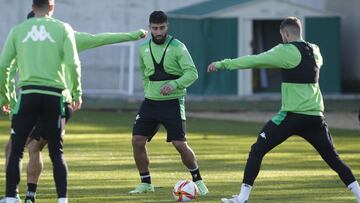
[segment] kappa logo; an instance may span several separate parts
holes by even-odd
[[[140,119],[140,115],[138,114],[135,119],[134,125],[135,124],[136,124],[138,119]]]
[[[260,137],[261,137],[265,139],[266,139],[266,135],[265,132],[261,132],[263,133],[260,133]]]
[[[35,25],[34,25],[31,30],[32,31],[29,31],[27,35],[23,40],[22,42],[25,43],[30,39],[35,42],[40,41],[45,41],[47,38],[50,42],[54,43],[55,42],[51,36],[49,32],[47,32],[44,25],[40,25],[39,28]]]
[[[13,128],[11,128],[10,133],[11,134],[16,134]]]

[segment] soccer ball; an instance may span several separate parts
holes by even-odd
[[[198,190],[198,189],[195,183],[189,180],[179,180],[175,185],[172,193],[174,197],[177,202],[187,202],[195,200],[197,198]]]

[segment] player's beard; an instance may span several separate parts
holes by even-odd
[[[164,33],[166,34],[162,36],[158,35],[156,38],[153,34],[151,34],[152,36],[152,40],[154,43],[159,45],[164,44],[164,41],[165,43],[167,37],[167,33]]]

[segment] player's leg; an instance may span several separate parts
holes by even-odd
[[[43,169],[43,158],[41,153],[48,141],[44,139],[42,135],[45,135],[46,132],[44,128],[44,121],[39,120],[30,135],[30,138],[27,145],[29,150],[29,161],[27,167],[27,184],[28,188],[25,201],[30,200],[35,203],[36,192],[37,186],[41,173]],[[72,114],[72,109],[71,104],[65,103],[65,123],[69,120]]]
[[[9,140],[5,146],[5,167],[6,167],[8,163],[8,159],[10,154],[11,148],[11,138],[10,136]],[[0,200],[0,203],[6,203],[6,197],[2,197]]]
[[[14,115],[12,121],[11,150],[7,167],[6,174],[6,195],[9,201],[15,202],[16,201],[15,197],[17,193],[17,186],[20,181],[20,169],[21,159],[23,155],[25,144],[28,136],[35,124],[39,113],[40,102],[40,98],[38,94],[26,94],[22,95],[18,102],[19,108],[18,112],[14,112]]]
[[[27,185],[28,189],[26,195],[25,202],[26,200],[30,200],[35,203],[37,184],[43,168],[43,160],[41,151],[47,143],[47,141],[40,137],[40,134],[43,133],[40,126],[38,121],[37,125],[30,136],[32,138],[31,139],[28,144],[29,154],[29,161],[27,167]]]
[[[239,195],[230,199],[224,198],[220,200],[224,203],[233,203],[231,202],[240,203],[244,203],[248,201],[255,180],[258,175],[263,158],[266,154],[274,148],[282,143],[293,134],[296,122],[295,118],[291,115],[286,115],[283,120],[279,124],[275,124],[272,120],[268,121],[260,132],[258,136],[257,141],[252,145],[247,161],[244,172],[243,181]]]
[[[5,169],[8,163],[9,157],[11,150],[11,135],[9,139],[9,140],[6,145],[5,148]],[[17,201],[16,203],[20,203],[21,202],[20,197],[18,193],[18,189],[17,188],[17,193],[16,197]],[[6,203],[6,197],[4,197],[0,199],[0,203]],[[22,165],[20,162],[20,164],[20,168]],[[21,172],[21,168],[20,169]]]
[[[11,150],[11,136],[10,136],[9,140],[5,147],[5,166],[7,166],[9,157]]]
[[[172,143],[173,145],[179,153],[181,157],[182,162],[188,169],[192,177],[192,181],[198,186],[200,195],[206,195],[208,192],[208,190],[202,179],[196,157],[194,152],[191,148],[186,141],[186,136],[185,138],[186,131],[186,127],[185,121],[181,120],[169,119],[163,122],[163,124],[167,131],[167,141]]]
[[[140,175],[141,183],[134,189],[128,193],[133,194],[150,192],[154,192],[154,187],[151,183],[151,177],[149,167],[149,159],[146,146],[146,143],[149,142],[159,129],[159,123],[154,117],[154,109],[150,101],[146,100],[142,103],[139,112],[136,117],[135,123],[133,127],[132,145],[133,149],[133,154],[136,165]]]
[[[63,105],[61,97],[48,95],[44,95],[44,100],[42,100],[48,104],[43,107],[43,111],[41,119],[43,121],[44,127],[46,134],[42,135],[48,142],[49,155],[52,162],[53,168],[53,174],[57,193],[59,201],[63,199],[67,201],[67,178],[68,170],[66,162],[63,155],[63,131],[65,123],[65,119],[62,118],[62,114],[61,110]]]
[[[186,141],[172,140],[171,141],[172,143],[180,155],[183,163],[188,169],[192,177],[192,181],[198,186],[200,196],[201,195],[206,195],[208,192],[208,190],[202,179],[200,172],[200,171],[196,158],[194,151],[191,148],[187,143]]]
[[[195,155],[195,154],[186,141],[183,141],[173,140],[171,141],[173,145],[179,153],[181,157],[183,164],[189,169],[197,169],[198,167],[197,161]],[[194,181],[198,180],[202,180],[200,176],[196,176],[196,173],[194,177],[193,175],[193,179]]]
[[[160,107],[157,111],[159,115],[158,117],[160,121],[164,126],[167,132],[167,142],[172,142],[173,145],[179,153],[181,157],[182,162],[188,169],[192,177],[193,182],[198,186],[200,195],[206,195],[208,192],[208,190],[202,179],[199,168],[194,151],[190,147],[186,141],[186,123],[184,98],[179,98],[181,99],[176,99],[164,101],[160,101],[159,104]]]
[[[332,138],[327,126],[327,125],[323,119],[323,117],[318,117],[312,116],[314,117],[308,119],[312,119],[316,126],[311,126],[313,127],[307,129],[313,129],[304,132],[300,135],[309,142],[318,152],[323,159],[330,167],[332,169],[338,174],[340,178],[347,187],[353,192],[356,197],[358,202],[360,203],[360,189],[359,185],[354,176],[350,168],[342,161],[337,152],[333,144]]]

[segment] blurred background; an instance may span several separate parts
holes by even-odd
[[[304,36],[305,40],[319,45],[324,58],[324,64],[321,70],[321,86],[324,95],[331,108],[331,103],[346,102],[338,105],[333,109],[341,108],[351,111],[357,111],[360,92],[360,33],[360,14],[358,10],[360,4],[359,0],[190,0],[108,0],[104,1],[90,0],[56,0],[56,6],[55,17],[71,24],[76,31],[95,33],[106,32],[127,32],[148,27],[148,15],[155,10],[164,10],[169,14],[170,29],[169,33],[185,43],[188,48],[199,71],[199,80],[188,89],[189,95],[188,102],[194,101],[194,105],[188,106],[197,110],[195,102],[200,101],[202,107],[203,102],[215,101],[214,108],[219,107],[218,103],[227,102],[231,105],[220,105],[227,110],[240,110],[248,108],[270,110],[275,110],[279,108],[280,92],[280,72],[276,70],[245,70],[234,72],[223,72],[216,74],[206,74],[206,67],[210,62],[226,58],[235,58],[243,55],[260,53],[269,49],[281,42],[278,27],[283,18],[289,16],[296,16],[302,19],[304,26]],[[137,47],[142,41],[108,46],[87,51],[81,54],[83,81],[83,86],[86,99],[85,106],[89,108],[106,108],[133,109],[131,103],[140,101],[143,97],[143,92],[138,65]],[[0,28],[0,46],[1,48],[11,27],[25,20],[27,14],[31,9],[32,0],[0,0],[1,21]],[[275,101],[277,105],[260,104],[253,106],[245,106],[242,102],[249,101]],[[234,105],[232,101],[237,101],[238,106]]]

